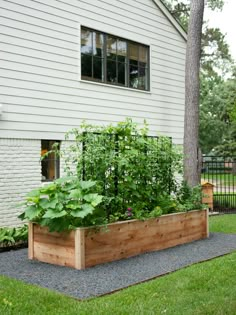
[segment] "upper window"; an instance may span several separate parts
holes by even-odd
[[[149,47],[141,44],[90,29],[82,27],[81,32],[81,75],[82,79],[116,85],[143,90],[149,90]]]
[[[54,152],[50,152],[41,162],[42,174],[42,181],[51,181],[55,179],[59,178],[59,158]],[[59,150],[59,144],[61,144],[57,141],[49,140],[42,140],[41,143],[41,156],[56,148],[55,147],[56,145]]]

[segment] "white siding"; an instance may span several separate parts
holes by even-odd
[[[132,117],[137,122],[142,123],[145,118],[150,126],[151,132],[165,134],[172,137],[177,144],[183,142],[184,84],[185,40],[164,15],[151,0],[131,0],[127,1],[119,0],[59,0],[20,0],[0,0],[0,101],[3,105],[3,113],[0,117],[0,137],[11,138],[54,139],[63,139],[65,132],[74,127],[78,126],[83,119],[101,124],[116,122],[123,120],[127,117]],[[151,57],[151,92],[144,92],[81,81],[79,76],[80,70],[80,38],[80,25],[91,27],[105,32],[150,45]]]

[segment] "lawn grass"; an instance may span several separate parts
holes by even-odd
[[[183,315],[200,314],[205,315],[209,314],[220,315],[236,315],[236,252],[229,255],[207,262],[188,267],[171,274],[146,283],[134,286],[114,294],[103,297],[81,302],[47,290],[4,277],[0,276],[0,314],[9,315],[43,314],[58,315],[86,314],[90,315],[94,314],[145,315],[156,315],[160,314]]]
[[[210,217],[209,222],[209,227],[211,232],[233,233],[236,233],[236,214],[229,214],[225,215],[221,215],[215,216]]]
[[[129,288],[111,295],[85,301],[78,301],[55,292],[35,286],[25,284],[19,281],[0,276],[0,314],[7,315],[35,315],[40,314],[47,315],[87,315],[99,314],[128,315],[157,315],[161,314],[174,315],[236,315],[236,252],[232,254],[188,267],[180,270],[169,275],[138,285]],[[225,215],[210,218],[210,227],[211,231],[236,233],[236,215]]]
[[[209,173],[204,173],[206,174],[202,174],[201,177],[202,179],[210,182],[215,181],[217,181],[218,184],[230,186],[234,184],[235,186],[236,184],[236,175],[234,175],[230,173],[220,173],[216,174],[216,173],[211,174]]]

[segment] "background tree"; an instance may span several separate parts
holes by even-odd
[[[232,79],[236,73],[236,68],[234,68],[234,63],[229,52],[229,47],[225,39],[225,35],[217,28],[210,28],[206,20],[203,24],[201,47],[201,76],[200,113],[200,125],[199,142],[203,153],[208,154],[217,146],[221,145],[224,140],[234,133],[230,132],[231,124],[229,119],[230,113],[230,98],[226,95],[232,88],[232,81],[229,85],[229,79],[224,78],[228,78]],[[189,21],[190,7],[190,0],[163,0],[173,15],[187,31]],[[208,0],[204,5],[213,10],[221,10],[224,4],[224,0]]]
[[[199,110],[200,74],[201,41],[204,7],[204,0],[200,0],[196,1],[192,0],[190,4],[190,15],[188,27],[188,37],[186,55],[185,84],[185,109],[184,142],[184,178],[191,187],[198,185],[200,180],[199,163]]]
[[[214,153],[217,154],[222,155],[226,157],[236,157],[236,78],[234,77],[224,81],[220,90],[221,96],[221,101],[223,105],[225,112],[225,117],[227,125],[227,129],[224,133],[224,136],[222,140],[214,149]],[[236,169],[235,172],[236,174]]]
[[[229,127],[228,97],[227,94],[229,90],[227,83],[219,76],[215,76],[212,80],[202,75],[201,78],[200,105],[200,131],[199,140],[201,149],[204,154],[210,154],[215,147],[221,144],[224,138],[228,131]]]
[[[231,70],[232,62],[232,58],[229,52],[229,47],[225,39],[225,35],[221,32],[219,28],[213,28],[208,26],[208,21],[204,21],[203,24],[202,34],[201,53],[201,70],[206,76],[211,77],[215,75],[218,76],[219,68],[223,74]],[[190,0],[162,0],[166,5],[172,14],[179,22],[183,28],[187,31],[188,27],[190,12]],[[205,6],[212,10],[222,10],[224,4],[224,0],[209,0],[205,2]]]

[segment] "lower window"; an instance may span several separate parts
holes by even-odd
[[[54,152],[50,152],[46,157],[42,159],[41,163],[42,175],[42,181],[52,181],[55,179],[59,178],[59,171],[60,167],[59,162],[59,156],[57,156]],[[59,141],[51,140],[42,140],[41,143],[41,156],[43,156],[47,153],[52,150],[56,147],[59,149],[60,143]]]

